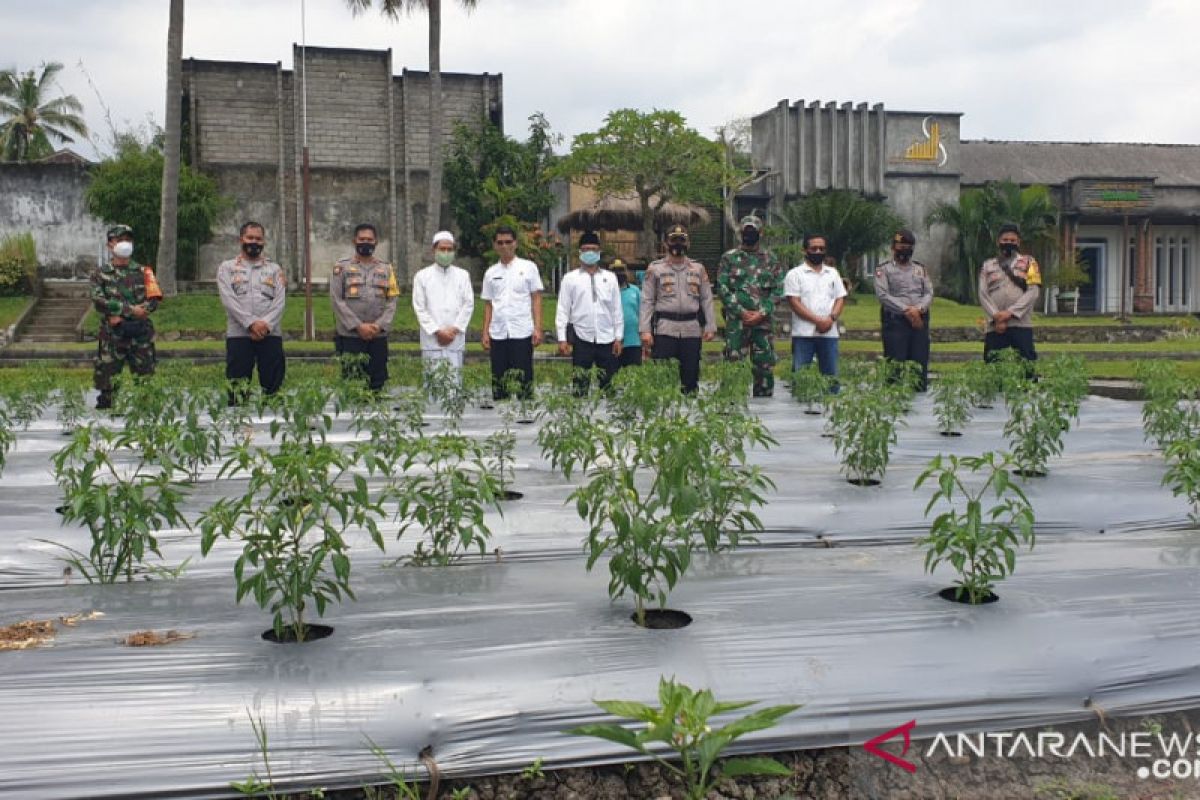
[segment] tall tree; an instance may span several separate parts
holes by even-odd
[[[71,143],[75,141],[71,134],[86,136],[88,131],[82,117],[83,105],[71,94],[49,99],[51,84],[63,67],[60,62],[42,63],[40,74],[34,69],[21,74],[14,70],[0,70],[0,116],[7,117],[0,125],[0,159],[10,161],[30,161],[50,155],[54,149],[51,138],[61,143]]]
[[[903,226],[903,222],[883,201],[868,199],[853,191],[841,189],[832,189],[817,192],[787,204],[775,216],[775,222],[782,230],[782,234],[792,247],[791,259],[799,260],[799,251],[796,247],[806,233],[819,233],[825,236],[828,254],[834,258],[844,277],[853,281],[857,277],[851,266],[860,257],[879,250],[887,244],[896,229]],[[784,255],[788,255],[786,248],[776,248]]]
[[[180,159],[182,76],[182,44],[184,21],[184,0],[170,0],[167,46],[167,76],[164,127],[164,146],[159,243],[156,259],[156,271],[159,284],[165,295],[171,296],[177,293],[177,268],[176,264]]]
[[[440,52],[442,0],[344,0],[355,14],[366,11],[377,5],[383,14],[392,19],[398,19],[401,13],[411,13],[416,10],[426,10],[428,18],[428,45],[430,108],[429,112],[430,168],[426,223],[426,234],[423,238],[427,243],[440,228],[440,211],[442,202],[444,109],[442,104]],[[459,0],[460,5],[470,11],[476,7],[478,0]]]
[[[671,110],[654,110],[646,114],[633,109],[618,109],[609,113],[599,131],[577,135],[574,140],[571,153],[561,162],[559,172],[573,181],[589,185],[601,196],[636,196],[641,207],[642,226],[638,240],[639,257],[650,260],[656,253],[655,215],[668,202],[716,204],[721,202],[721,188],[725,175],[723,146],[688,127],[682,114]]]

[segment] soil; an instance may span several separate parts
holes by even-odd
[[[302,644],[329,637],[334,633],[334,627],[317,624],[310,624],[305,626],[305,635]],[[273,643],[292,644],[297,643],[292,628],[285,626],[281,636],[277,636],[274,629],[269,629],[263,632],[262,639]]]
[[[959,596],[958,591],[958,587],[949,587],[939,591],[938,596],[945,600],[961,604],[972,605],[969,601],[967,593],[964,590]],[[989,604],[996,602],[1000,599],[998,595],[993,592],[989,592],[977,605]]]
[[[92,611],[72,615],[60,616],[55,619],[35,620],[26,620],[0,628],[0,650],[20,650],[47,644],[56,637],[59,625],[69,628],[77,626],[79,622],[93,620],[103,616],[102,612]]]
[[[1013,472],[1022,478],[1043,478],[1047,476],[1046,471],[1036,470],[1030,470],[1018,469]]]
[[[671,609],[646,609],[645,614],[645,628],[659,630],[684,628],[692,622],[692,617],[687,613]],[[630,617],[633,622],[638,625],[636,612]]]
[[[133,647],[160,646],[195,638],[195,634],[182,633],[174,629],[161,633],[151,630],[141,631],[130,635],[121,640],[122,645]]]

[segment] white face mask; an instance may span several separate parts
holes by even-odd
[[[133,242],[123,241],[115,244],[112,251],[114,256],[122,259],[131,257],[133,253],[134,247]]]

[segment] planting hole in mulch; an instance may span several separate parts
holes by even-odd
[[[880,480],[872,478],[846,478],[847,482],[853,485],[863,487],[869,487],[878,486],[882,483]]]
[[[309,503],[306,497],[292,497],[285,497],[281,500],[281,504],[285,507],[291,507],[298,504],[302,506],[310,504]]]
[[[944,437],[961,437],[964,433],[957,431],[939,431],[940,435]]]
[[[979,603],[973,604],[969,602],[967,591],[963,590],[960,595],[958,587],[949,587],[939,591],[938,596],[945,600],[962,604],[971,605],[982,605],[996,602],[1000,599],[998,595],[993,592],[989,592]]]
[[[498,499],[504,501],[513,501],[522,499],[524,497],[524,493],[515,490],[505,489],[499,495]]]
[[[1046,471],[1036,470],[1030,470],[1018,469],[1013,472],[1019,476],[1025,478],[1043,478],[1047,476]]]
[[[305,636],[302,643],[305,643],[329,637],[334,631],[334,627],[318,624],[305,625]],[[262,639],[274,643],[283,643],[288,644],[297,643],[292,627],[285,627],[281,636],[277,636],[274,629],[269,629],[263,632]]]
[[[691,616],[685,612],[669,609],[646,609],[645,614],[645,623],[642,627],[659,630],[670,629],[678,629],[688,626],[692,621]],[[636,612],[629,617],[635,624],[639,624]]]
[[[63,504],[55,507],[55,512],[61,515],[65,514],[68,508],[67,505]]]
[[[533,419],[517,419],[516,422],[518,424],[527,425],[532,424],[536,421]]]
[[[818,416],[822,415],[823,412],[819,410],[812,410],[806,409],[803,413],[807,415]]]

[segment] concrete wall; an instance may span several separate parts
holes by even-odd
[[[35,240],[43,277],[58,278],[85,278],[96,265],[104,244],[105,225],[86,211],[83,193],[88,181],[86,167],[70,164],[0,164],[0,239],[15,234],[31,232]]]

